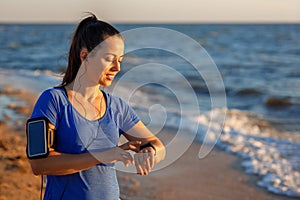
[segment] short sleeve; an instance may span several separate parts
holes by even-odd
[[[120,117],[118,117],[120,121],[119,120],[120,130],[120,134],[121,134],[128,131],[129,130],[136,124],[140,121],[140,119],[136,113],[133,109],[133,108],[128,105],[125,101],[121,100],[120,99],[121,109]]]
[[[54,94],[51,91],[51,89],[48,89],[41,94],[36,103],[33,110],[32,114],[30,118],[45,117],[49,120],[49,122],[53,124],[56,127],[58,127],[58,119],[57,121],[58,113],[58,104]]]

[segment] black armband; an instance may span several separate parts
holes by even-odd
[[[145,148],[149,147],[153,148],[155,152],[154,155],[155,157],[156,155],[156,148],[153,146],[155,145],[153,145],[149,142],[145,144],[140,146],[140,150],[141,150]]]
[[[48,119],[44,117],[39,117],[37,118],[32,118],[27,120],[26,125],[26,135],[27,139],[26,152],[28,158],[30,159],[43,158],[48,156],[50,150],[49,149],[54,147],[55,143],[54,141],[55,139],[55,130],[50,128]]]

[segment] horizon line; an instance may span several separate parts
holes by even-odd
[[[225,21],[118,21],[110,20],[112,21],[105,20],[103,20],[112,24],[300,24],[300,20],[290,21],[273,21],[269,20],[261,21],[250,21],[252,20],[246,21],[229,21],[231,20]],[[10,21],[0,20],[0,24],[41,24],[39,25],[46,24],[76,24],[79,22],[77,21],[57,21],[53,20],[49,21]]]

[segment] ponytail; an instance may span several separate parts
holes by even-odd
[[[77,74],[81,64],[80,53],[83,48],[86,48],[90,52],[98,45],[102,42],[108,37],[120,34],[120,32],[108,23],[98,20],[94,14],[90,13],[90,15],[81,21],[78,25],[73,35],[72,42],[70,46],[68,57],[68,65],[64,76],[61,85],[62,86],[68,85],[70,83],[74,80]]]

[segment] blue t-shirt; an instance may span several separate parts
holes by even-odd
[[[78,154],[90,151],[103,151],[117,146],[120,134],[129,130],[139,121],[139,118],[130,106],[120,98],[110,95],[109,93],[103,92],[107,104],[105,114],[101,119],[92,121],[87,119],[76,110],[69,101],[64,89],[62,88],[52,88],[43,92],[39,98],[34,108],[31,118],[42,117],[46,117],[56,128],[55,137],[55,150],[62,153],[74,154]],[[67,200],[100,200],[105,199],[110,200],[119,199],[119,187],[114,166],[113,164],[104,165],[100,164],[89,169],[78,172],[73,174],[56,176],[52,175],[47,175],[47,184],[44,199],[49,200],[58,200],[62,199]]]

